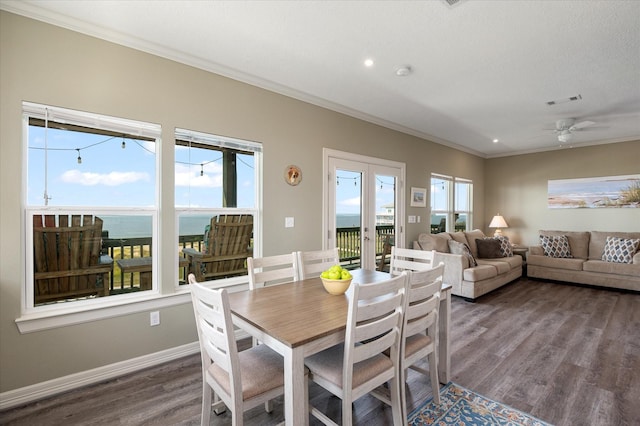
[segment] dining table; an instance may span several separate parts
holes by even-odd
[[[234,324],[284,357],[285,425],[307,425],[309,421],[304,361],[307,357],[344,341],[348,309],[348,294],[332,295],[325,290],[320,277],[314,277],[283,284],[269,286],[229,294],[230,308]],[[438,368],[439,380],[443,383],[449,382],[450,368],[449,339],[451,286],[443,285],[440,302]],[[389,273],[374,270],[356,269],[351,271],[354,283],[369,284],[390,279]]]

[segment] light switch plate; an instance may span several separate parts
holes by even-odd
[[[285,217],[285,227],[288,228],[294,227],[294,217]]]
[[[408,223],[416,223],[416,216],[412,215],[409,215],[408,218]]]
[[[154,311],[150,313],[150,326],[156,326],[160,324],[160,315],[159,311]]]

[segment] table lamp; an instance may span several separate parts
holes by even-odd
[[[504,218],[499,214],[496,214],[492,219],[489,225],[490,228],[496,228],[494,235],[495,237],[503,235],[502,234],[502,232],[500,228],[508,228],[508,226]]]

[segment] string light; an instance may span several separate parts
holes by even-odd
[[[200,176],[203,176],[204,175],[203,170],[203,166],[205,165],[201,163],[200,165],[201,167]]]
[[[121,143],[121,148],[124,149],[126,148],[126,144],[124,136],[123,135],[122,145]]]
[[[80,155],[80,149],[78,148],[76,148],[76,150],[78,153],[77,162],[78,164],[82,164],[82,159]]]

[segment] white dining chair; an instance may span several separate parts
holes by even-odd
[[[408,368],[430,377],[434,400],[436,404],[440,404],[439,382],[438,375],[438,346],[440,293],[444,270],[444,262],[429,270],[408,272],[407,283],[407,294],[405,304],[401,346],[402,398],[402,406],[404,418],[408,415],[406,407],[406,395],[404,383],[406,378]],[[423,359],[428,359],[428,371],[414,364]]]
[[[295,281],[299,279],[299,274],[298,257],[296,251],[288,254],[279,255],[255,258],[250,256],[247,260],[250,291],[251,290],[268,285],[278,284]]]
[[[336,247],[331,249],[312,251],[301,251],[297,252],[300,279],[303,279],[320,276],[321,273],[332,266],[340,264],[339,253],[339,249]]]
[[[188,277],[201,351],[203,386],[201,424],[209,426],[211,408],[218,412],[224,411],[224,405],[232,411],[232,425],[243,425],[243,412],[265,403],[284,393],[284,365],[282,356],[265,345],[259,345],[238,353],[232,322],[227,291],[223,289],[218,290],[210,289],[196,282],[195,276],[191,273]],[[212,390],[215,403],[212,407]]]
[[[390,398],[379,398],[384,401],[391,403],[394,425],[406,424],[403,420],[400,387],[402,377],[400,368],[401,332],[405,302],[406,281],[407,273],[384,281],[371,284],[352,283],[347,294],[349,304],[345,338],[344,342],[306,358],[305,364],[309,369],[309,378],[342,400],[342,425],[352,425],[352,402],[368,393],[378,397],[374,390],[386,382],[390,382]],[[310,413],[326,425],[337,425],[330,418],[315,407],[311,406]],[[390,350],[388,355],[382,354],[386,349]]]
[[[390,275],[398,275],[405,271],[416,271],[430,269],[434,266],[435,250],[428,251],[404,248],[399,248],[394,246],[391,250],[390,271]]]

